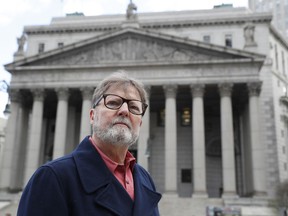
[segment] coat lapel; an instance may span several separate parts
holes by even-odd
[[[135,216],[143,215],[147,216],[152,214],[161,198],[160,194],[154,191],[153,192],[154,187],[149,180],[149,176],[141,170],[141,168],[136,163],[133,171],[135,198],[134,202],[123,187],[113,175],[106,166],[100,155],[90,142],[87,136],[79,145],[73,153],[73,155],[82,186],[87,194],[91,194],[95,193],[94,199],[95,205],[100,205],[117,215],[122,216],[134,215]],[[146,175],[146,178],[142,177]]]
[[[136,164],[134,168],[133,176],[134,178],[135,200],[134,205],[133,216],[137,216],[141,215],[150,216],[156,208],[161,198],[161,194],[158,193],[153,190],[152,191],[151,181],[147,182],[148,180],[143,178],[143,177],[144,176],[139,173],[142,172],[137,164]],[[147,175],[146,173],[143,175]],[[148,175],[147,178],[149,179]]]
[[[87,194],[91,194],[95,193],[94,199],[95,205],[100,205],[105,208],[117,215],[122,216],[132,215],[133,204],[132,200],[128,194],[118,181],[109,170],[106,166],[100,155],[90,142],[87,136],[79,145],[77,149],[74,151],[73,155],[83,188]],[[122,206],[131,206],[131,208],[126,208]]]
[[[108,184],[106,188],[100,192],[95,196],[94,200],[97,204],[102,206],[108,209],[116,214],[120,216],[127,216],[132,215],[133,205],[133,201],[125,190],[121,185],[110,183],[112,184]]]

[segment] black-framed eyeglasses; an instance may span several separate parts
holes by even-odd
[[[104,97],[104,104],[108,109],[117,110],[126,102],[128,106],[128,110],[133,114],[137,115],[141,115],[143,116],[148,106],[147,104],[139,100],[131,99],[126,99],[118,95],[112,94],[104,94],[94,103],[93,108],[95,108]]]

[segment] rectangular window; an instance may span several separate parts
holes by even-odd
[[[38,53],[43,53],[45,49],[45,44],[43,43],[39,43],[38,48]]]
[[[225,46],[230,47],[232,47],[232,35],[230,34],[225,34]]]
[[[64,43],[63,42],[59,42],[58,44],[58,48],[60,48],[64,46]]]
[[[190,183],[192,182],[192,178],[191,169],[181,169],[181,182],[184,183]]]
[[[211,41],[211,39],[210,35],[204,35],[203,38],[203,42],[208,43],[212,42]]]
[[[281,55],[282,59],[282,65],[283,75],[286,76],[286,70],[285,66],[286,68],[285,57],[283,50],[281,53],[282,57]]]
[[[276,43],[275,46],[275,66],[277,70],[279,68],[278,63],[278,51]]]

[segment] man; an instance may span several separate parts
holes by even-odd
[[[93,95],[92,102],[93,106],[90,112],[90,120],[93,130],[93,135],[85,138],[72,153],[41,166],[34,174],[28,183],[21,198],[18,210],[18,216],[104,216],[108,215],[127,216],[154,216],[159,215],[158,204],[162,196],[155,191],[155,186],[149,174],[139,165],[135,163],[135,159],[128,150],[129,146],[135,143],[138,137],[143,115],[147,107],[146,100],[146,93],[143,85],[139,82],[130,78],[124,73],[119,72],[111,75],[102,81],[95,90]]]

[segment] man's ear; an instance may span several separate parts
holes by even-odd
[[[94,120],[94,109],[90,109],[90,114],[89,112],[90,118],[90,124],[93,124]]]

